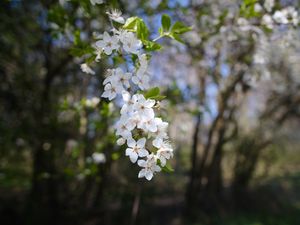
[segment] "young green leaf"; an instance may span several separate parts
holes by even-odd
[[[169,163],[168,161],[164,167],[161,167],[164,172],[168,172],[169,173],[174,172],[174,169],[172,167]]]
[[[181,43],[185,43],[184,42],[180,37],[179,35],[175,33],[171,33],[169,36],[177,41]]]
[[[148,40],[149,32],[149,31],[146,25],[143,20],[138,20],[137,23],[137,28],[136,33],[137,31],[137,36],[140,40],[144,42],[144,41]]]
[[[160,89],[158,87],[154,87],[156,88],[153,88],[149,90],[144,94],[145,98],[150,98],[156,96],[158,96],[160,93]]]
[[[161,45],[152,41],[144,41],[144,46],[147,51],[156,51],[161,49],[162,48]]]
[[[140,18],[136,17],[131,17],[129,18],[128,18],[123,26],[123,29],[129,30],[136,31],[137,27],[137,22],[140,21]]]
[[[171,33],[182,34],[192,30],[192,28],[185,25],[181,22],[177,21],[178,22],[175,22],[171,29]]]
[[[165,32],[168,32],[171,26],[171,19],[169,15],[165,14],[163,14],[161,20],[162,27]]]

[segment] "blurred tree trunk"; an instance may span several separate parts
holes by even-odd
[[[197,176],[197,168],[198,154],[199,136],[201,123],[203,115],[203,108],[201,108],[197,114],[196,117],[196,121],[194,129],[192,146],[191,157],[190,156],[191,165],[189,181],[187,188],[186,195],[186,204],[188,208],[187,211],[191,210],[189,208],[192,208],[195,203],[194,200],[195,202],[194,194],[196,190],[195,189],[196,185],[195,184]],[[200,107],[204,107],[205,95],[205,84],[206,86],[205,76],[201,76],[200,81],[200,90],[199,99]]]
[[[54,224],[58,222],[60,218],[60,206],[58,194],[58,175],[55,164],[55,141],[58,130],[56,119],[57,119],[56,111],[52,106],[56,104],[56,99],[51,99],[52,85],[54,78],[62,73],[66,67],[67,63],[71,61],[72,57],[68,55],[59,62],[55,64],[51,61],[54,56],[52,42],[48,41],[42,50],[44,57],[44,67],[47,71],[43,83],[44,88],[39,103],[40,107],[36,114],[36,127],[34,133],[34,137],[37,141],[36,147],[33,153],[33,169],[32,186],[30,194],[30,205],[28,219],[29,224]],[[47,30],[44,36],[49,38],[50,34]],[[43,44],[44,40],[41,41]]]
[[[252,178],[261,153],[263,149],[270,145],[271,141],[269,140],[264,140],[258,139],[258,135],[253,137],[246,137],[241,140],[240,145],[237,146],[236,160],[234,170],[234,179],[232,183],[233,198],[234,200],[235,206],[240,208],[242,207],[246,207],[250,204],[249,201],[245,201],[245,194],[247,193],[249,184]]]

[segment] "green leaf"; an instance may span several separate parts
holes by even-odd
[[[168,161],[165,166],[160,168],[162,168],[162,171],[170,173],[175,171],[174,170]]]
[[[129,18],[128,18],[123,26],[123,29],[129,30],[136,31],[137,27],[138,20],[139,22],[141,19],[137,17],[131,17]]]
[[[240,11],[240,15],[246,18],[250,18],[257,17],[261,16],[261,13],[260,12],[256,12],[255,9],[255,4],[259,1],[257,0],[244,0],[242,5],[241,6]]]
[[[94,50],[95,49],[88,45],[84,45],[86,46],[74,47],[70,49],[70,54],[77,57],[80,57],[86,54],[93,54]]]
[[[139,19],[141,20],[138,20],[137,25],[137,30],[136,28],[137,36],[138,38],[144,42],[144,41],[148,40],[149,32],[149,31],[146,25],[143,20]]]
[[[80,30],[76,30],[74,33],[74,45],[77,45],[75,46],[82,44],[82,42],[80,36]]]
[[[171,19],[169,15],[165,14],[163,14],[161,20],[162,27],[165,32],[168,32],[171,26]]]
[[[145,98],[150,98],[156,96],[158,96],[160,93],[160,89],[158,87],[154,87],[156,88],[153,88],[149,90],[144,94]]]
[[[155,101],[160,101],[166,98],[166,96],[158,95],[150,97],[150,99],[157,100]]]
[[[181,22],[177,21],[178,22],[175,22],[171,29],[171,33],[182,34],[192,30],[192,28],[185,25]]]
[[[164,31],[162,27],[161,28],[160,26],[159,31],[160,36],[162,36],[164,33]]]
[[[171,33],[169,36],[177,41],[181,43],[185,43],[184,42],[180,37],[179,35],[175,33]]]
[[[95,61],[96,57],[96,55],[92,54],[94,55],[92,55],[85,59],[85,63],[90,64]]]
[[[144,41],[145,49],[148,51],[156,51],[161,49],[162,47],[161,45],[152,41]]]

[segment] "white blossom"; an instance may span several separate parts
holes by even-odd
[[[95,70],[94,72],[86,63],[82,63],[84,64],[81,64],[81,70],[85,73],[94,75],[95,74]]]
[[[121,93],[123,89],[122,88],[121,86],[116,83],[107,83],[104,88],[104,91],[102,95],[101,96],[101,97],[108,98],[110,100],[114,99],[118,93]]]
[[[275,4],[274,0],[265,0],[264,5],[265,9],[269,12],[271,12]]]
[[[117,68],[115,72],[117,79],[118,83],[119,82],[127,88],[131,87],[130,86],[129,81],[132,75],[132,74],[128,72],[124,73],[122,69],[121,68]]]
[[[256,12],[261,12],[262,10],[262,6],[258,3],[257,2],[254,6],[255,13]]]
[[[160,161],[162,166],[165,166],[166,164],[166,160],[168,160],[173,157],[173,150],[170,144],[165,142],[162,142],[158,150],[156,155],[157,157]]]
[[[152,99],[146,99],[144,95],[136,92],[138,89],[143,90],[150,88],[150,75],[148,72],[149,61],[148,56],[142,52],[142,42],[136,37],[135,33],[120,29],[112,28],[110,35],[107,31],[94,37],[98,40],[94,45],[96,57],[95,61],[98,62],[101,58],[102,54],[110,55],[116,50],[115,54],[124,53],[119,49],[122,48],[126,54],[133,54],[137,56],[138,60],[135,65],[135,68],[129,71],[125,71],[120,67],[109,69],[107,71],[107,75],[103,82],[104,90],[101,97],[111,100],[115,99],[120,93],[122,96],[120,109],[120,117],[115,124],[115,134],[119,137],[116,141],[117,145],[126,145],[125,155],[129,157],[130,161],[134,163],[138,162],[138,166],[142,167],[138,175],[139,179],[143,177],[150,181],[155,173],[161,171],[161,166],[166,166],[166,160],[170,159],[173,155],[173,150],[168,141],[168,135],[167,133],[168,123],[155,116],[154,108],[159,103]],[[120,11],[114,10],[107,13],[111,20],[122,24],[125,22]],[[87,65],[81,67],[86,71],[93,72]],[[156,153],[148,153],[155,149]],[[137,141],[133,138],[140,137]],[[146,144],[149,151],[145,148]]]
[[[127,145],[130,147],[126,149],[126,156],[130,156],[129,157],[132,163],[134,163],[137,161],[138,157],[144,157],[148,155],[149,153],[145,148],[146,138],[142,138],[137,141],[137,143],[134,139],[130,139],[127,141]]]
[[[124,103],[121,109],[120,113],[123,114],[129,114],[134,112],[134,107],[138,99],[136,94],[131,97],[130,93],[126,91],[123,91],[122,94],[123,99]]]
[[[265,14],[262,18],[262,24],[266,26],[267,28],[272,29],[273,29],[274,25],[273,20],[271,16],[267,14]]]
[[[149,76],[145,75],[141,76],[135,75],[137,76],[133,76],[132,78],[132,82],[137,85],[138,85],[138,87],[142,90],[150,89],[149,88],[149,80],[150,80]]]
[[[155,139],[153,141],[153,145],[157,147],[158,146],[160,146],[160,144],[163,140],[164,139],[168,139],[168,136],[166,131],[168,127],[168,123],[161,120],[163,119],[159,118],[155,118],[155,121],[157,129],[154,134],[155,135]]]
[[[101,48],[95,45],[95,47],[94,45],[96,57],[95,59],[96,63],[97,61],[98,63],[101,58],[101,56],[103,52],[103,48]]]
[[[141,167],[143,167],[143,169],[141,169],[138,175],[139,178],[145,177],[147,180],[151,180],[153,178],[153,174],[156,172],[160,172],[161,170],[161,169],[157,164],[157,159],[155,155],[154,154],[150,154],[147,158],[146,160],[138,160],[138,165]]]
[[[125,21],[123,17],[122,16],[122,12],[120,10],[114,9],[112,10],[110,11],[112,12],[106,12],[109,16],[110,19],[118,23],[123,24],[125,23]]]
[[[137,54],[139,50],[142,46],[142,42],[138,39],[137,39],[135,34],[133,32],[123,31],[120,34],[119,38],[122,44],[123,44],[123,48],[126,52],[130,53]]]
[[[119,42],[118,37],[114,35],[112,36],[111,36],[106,32],[104,32],[102,39],[103,40],[100,40],[95,43],[96,47],[102,49],[105,53],[107,55],[111,55],[113,50],[115,50],[119,48]]]
[[[131,134],[132,129],[129,129],[132,127],[128,126],[128,120],[126,118],[122,118],[122,116],[118,122],[117,121],[116,128],[116,135],[122,136],[124,139],[128,139],[132,138],[132,132]]]
[[[125,74],[121,68],[117,68],[115,69],[109,70],[109,74],[110,74],[103,82],[104,85],[110,82],[111,83],[113,83],[118,86],[128,88],[130,87],[129,81],[132,75],[133,74],[126,72]],[[123,88],[120,89],[123,90]]]
[[[100,163],[104,163],[106,162],[106,158],[104,154],[102,153],[96,153],[96,152],[92,154],[92,158],[94,162],[98,164]]]
[[[125,144],[126,143],[126,139],[122,138],[119,138],[117,141],[117,145],[119,145],[120,146]]]
[[[152,132],[156,132],[157,130],[157,128],[154,118],[149,117],[149,118],[144,119],[140,120],[140,121],[137,126],[137,127],[146,131]]]
[[[288,24],[289,22],[287,18],[285,13],[282,11],[276,11],[273,16],[273,18],[277,23]]]
[[[294,26],[298,25],[299,21],[299,18],[298,13],[295,9],[295,8],[290,6],[290,7],[285,8],[279,11],[278,9],[275,13],[274,12],[273,18],[277,23],[286,24],[292,23]]]
[[[155,100],[149,99],[145,99],[143,95],[141,95],[137,102],[136,107],[137,112],[142,116],[140,117],[146,118],[144,119],[154,118],[154,112],[152,108],[155,104]]]

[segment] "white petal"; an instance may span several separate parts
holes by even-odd
[[[136,146],[136,141],[133,139],[128,139],[127,141],[127,145],[132,148]]]
[[[138,165],[141,167],[146,167],[146,161],[144,160],[138,160]]]
[[[110,92],[106,91],[101,95],[101,97],[108,98],[109,98],[110,94]]]
[[[129,101],[131,97],[129,92],[124,90],[123,92],[122,90],[122,97],[125,102],[128,102]]]
[[[119,138],[117,141],[117,145],[121,146],[121,145],[125,144],[126,140],[123,138]]]
[[[137,141],[137,145],[139,148],[143,148],[144,147],[146,142],[146,138],[142,138]]]
[[[156,172],[160,172],[161,171],[161,167],[160,167],[156,165],[154,167],[154,171]]]
[[[138,177],[139,178],[141,178],[145,176],[146,171],[147,170],[143,169],[139,172]]]
[[[112,48],[108,47],[106,47],[105,46],[104,51],[106,55],[111,55],[112,53]]]
[[[153,177],[153,173],[151,171],[147,171],[145,174],[145,178],[148,180],[151,180]]]
[[[137,153],[135,152],[131,152],[131,155],[130,153],[129,157],[132,163],[135,163],[137,161],[138,157]]]
[[[165,166],[166,164],[166,159],[165,158],[161,156],[159,159],[161,163],[162,166]]]
[[[125,154],[127,156],[128,156],[134,151],[130,148],[127,148]]]
[[[138,84],[139,82],[139,78],[137,76],[133,76],[132,78],[132,82],[135,84]]]
[[[140,157],[144,157],[150,154],[149,153],[146,149],[140,149],[138,153],[138,154]]]
[[[156,148],[160,148],[162,146],[163,140],[160,138],[155,138],[152,143],[154,147],[155,146]]]
[[[148,126],[148,130],[152,132],[156,132],[157,131],[157,127],[154,123],[150,123]]]
[[[146,102],[145,106],[149,108],[153,107],[155,104],[155,100],[151,99],[148,99]]]
[[[109,100],[111,100],[115,98],[116,97],[116,93],[114,92],[112,92],[109,97]]]

